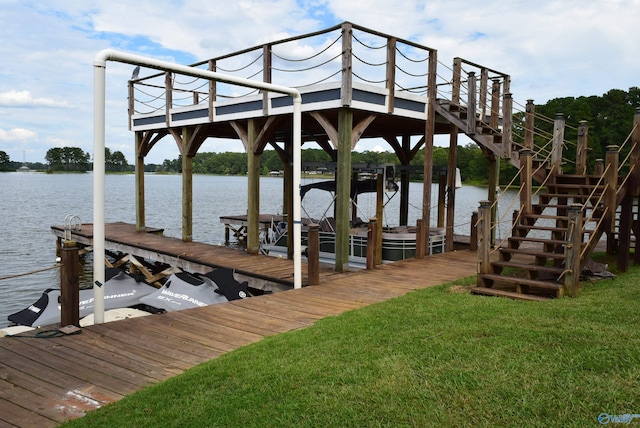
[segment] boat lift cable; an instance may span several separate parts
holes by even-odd
[[[94,197],[93,202],[94,220],[93,224],[94,260],[103,260],[105,255],[105,227],[104,216],[105,194],[105,133],[106,67],[107,61],[112,61],[145,67],[166,72],[175,72],[186,76],[197,77],[213,81],[219,81],[234,85],[292,96],[293,112],[293,133],[292,137],[293,155],[293,220],[294,288],[302,288],[301,245],[300,189],[301,185],[301,113],[302,97],[297,89],[259,81],[255,81],[189,66],[181,65],[138,55],[121,52],[111,49],[104,49],[96,54],[93,62],[94,90],[94,173]],[[95,324],[104,323],[104,291],[105,273],[101,263],[94,263],[93,278],[95,303],[94,308]]]

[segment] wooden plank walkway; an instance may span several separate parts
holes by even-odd
[[[178,374],[189,368],[237,348],[260,340],[264,337],[310,326],[318,319],[387,300],[415,290],[473,275],[476,271],[476,254],[468,251],[458,251],[431,256],[421,260],[411,259],[381,266],[371,271],[366,270],[328,276],[318,285],[199,308],[126,320],[82,328],[81,334],[45,339],[17,337],[0,338],[0,426],[29,426],[50,427],[69,419],[80,417],[87,411],[117,400],[142,388],[162,381]],[[249,256],[259,258],[272,259],[265,256]]]

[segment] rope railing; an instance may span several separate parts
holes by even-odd
[[[0,277],[0,281],[22,277],[31,275],[43,272],[54,269],[56,269],[62,266],[62,263],[57,263],[52,266],[47,267],[17,274],[8,275]]]
[[[219,62],[216,62],[215,66],[216,70],[216,71],[231,74],[239,72],[244,70],[250,67],[263,58],[264,55],[262,51],[260,51],[256,58],[255,58],[245,65],[241,66],[237,68],[225,68],[221,67]],[[238,57],[233,57],[236,58]]]
[[[283,61],[288,62],[302,62],[310,60],[318,57],[322,55],[326,52],[330,50],[336,43],[342,39],[342,35],[340,35],[335,39],[323,49],[318,52],[317,53],[307,57],[298,59],[284,57],[283,55],[276,53],[272,46],[270,51],[273,56]],[[338,55],[338,56],[342,55],[342,52]]]

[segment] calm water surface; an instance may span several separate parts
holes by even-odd
[[[50,225],[62,225],[67,214],[77,215],[85,223],[93,222],[93,174],[46,174],[33,173],[0,173],[0,278],[50,267],[55,264],[55,238],[50,229]],[[247,200],[247,177],[197,176],[193,180],[193,240],[217,245],[224,241],[224,225],[220,223],[219,216],[246,214]],[[147,174],[145,178],[146,206],[146,226],[164,228],[166,236],[181,237],[181,176]],[[60,287],[58,268],[39,273],[0,281],[0,327],[7,326],[7,316],[35,302],[46,288]],[[131,175],[107,175],[105,190],[105,221],[135,223],[135,177]],[[470,213],[477,210],[479,200],[486,199],[486,188],[465,186],[456,193],[456,233],[469,234]],[[261,192],[260,204],[262,213],[282,213],[283,178],[263,177],[260,184]],[[331,198],[327,192],[313,191],[304,198],[302,215],[319,219],[331,204]],[[411,183],[410,190],[409,224],[413,224],[420,215],[422,187],[420,183]],[[364,219],[375,216],[375,195],[360,195],[359,200],[359,216]],[[386,204],[384,225],[397,225],[399,193]],[[86,284],[91,283],[92,267],[87,263],[81,281]],[[437,194],[437,185],[433,189],[434,207]],[[304,185],[315,180],[303,180]],[[435,223],[436,211],[431,215]]]

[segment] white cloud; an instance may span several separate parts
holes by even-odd
[[[33,140],[37,137],[36,133],[27,129],[19,128],[14,128],[7,131],[0,129],[0,141],[16,142],[22,142],[26,141]]]
[[[66,100],[58,101],[53,99],[41,97],[34,98],[30,92],[25,90],[19,91],[11,90],[11,91],[0,93],[0,105],[7,107],[11,106],[18,107],[71,107]]]

